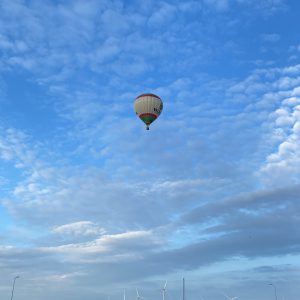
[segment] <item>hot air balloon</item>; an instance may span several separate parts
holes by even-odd
[[[163,107],[163,103],[161,99],[157,95],[149,93],[145,93],[147,94],[142,94],[138,96],[135,100],[134,107],[134,109],[136,113],[139,117],[146,125],[146,129],[149,130],[149,127],[152,122],[156,120],[162,111]]]

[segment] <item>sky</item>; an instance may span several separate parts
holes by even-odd
[[[300,39],[299,29],[300,3],[295,0],[142,0],[0,0],[0,299],[10,299],[14,277],[19,276],[15,283],[14,299],[27,300],[49,299],[68,300],[120,300],[125,288],[127,300],[137,300],[136,289],[145,300],[162,299],[162,289],[167,279],[166,300],[182,300],[182,277],[186,281],[186,300],[211,300],[226,299],[225,295],[246,300],[257,299],[298,300],[300,291]],[[133,104],[136,97],[144,92],[160,95],[165,109],[148,131],[134,113]]]

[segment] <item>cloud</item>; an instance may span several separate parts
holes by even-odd
[[[3,4],[2,15],[5,22],[1,34],[0,44],[4,52],[3,61],[6,62],[6,67],[10,68],[19,66],[36,74],[37,78],[41,80],[52,76],[62,68],[71,69],[78,67],[89,67],[90,60],[93,58],[93,64],[104,59],[108,52],[100,51],[103,41],[114,36],[119,37],[127,31],[131,24],[138,20],[137,13],[135,19],[124,13],[122,7],[117,2],[115,3],[104,1],[99,2],[90,0],[85,3],[84,8],[78,1],[73,3],[55,5],[49,2],[41,4],[35,3],[31,3],[26,6],[21,2],[17,2],[13,4],[9,2]],[[11,21],[15,17],[20,18],[21,22],[17,24]],[[68,79],[72,78],[74,71],[68,75]],[[52,29],[59,27],[59,31]],[[101,31],[102,36],[96,33]],[[98,49],[96,53],[94,49]]]
[[[261,35],[261,39],[266,42],[274,43],[279,41],[281,37],[280,36],[279,34],[273,33],[269,33],[267,34],[263,34]]]
[[[214,8],[219,11],[224,11],[228,9],[229,5],[229,1],[227,0],[205,0],[204,2],[205,4],[210,6]]]
[[[160,244],[154,240],[150,231],[133,231],[112,235],[103,235],[97,239],[89,242],[78,244],[69,244],[42,248],[39,250],[51,253],[61,253],[68,256],[67,260],[74,259],[77,261],[80,259],[91,262],[115,262],[125,260],[134,260],[136,261],[143,257],[147,252],[152,250],[156,246]]]
[[[150,138],[155,138],[156,143],[149,143],[149,137],[141,134],[136,137],[136,131],[140,124],[139,120],[133,121],[120,113],[119,107],[112,107],[113,114],[100,118],[102,111],[111,108],[109,104],[98,103],[94,92],[78,93],[77,97],[85,100],[70,102],[65,111],[73,113],[72,119],[81,120],[71,138],[78,151],[68,156],[68,162],[73,163],[77,158],[92,154],[94,159],[99,160],[95,167],[67,167],[63,164],[51,167],[52,157],[47,157],[42,162],[40,153],[45,151],[40,148],[27,165],[30,174],[27,179],[17,184],[13,196],[16,202],[5,201],[5,206],[15,215],[36,222],[48,223],[51,227],[80,220],[88,220],[106,229],[104,218],[109,215],[108,227],[118,226],[132,230],[142,226],[146,228],[162,225],[181,210],[185,211],[199,202],[204,203],[213,198],[221,199],[241,189],[245,191],[260,183],[256,176],[264,172],[263,161],[273,153],[275,145],[287,137],[292,124],[297,116],[297,96],[291,96],[297,92],[297,83],[292,81],[287,90],[281,91],[282,85],[276,84],[284,77],[292,78],[297,76],[298,66],[291,66],[283,69],[277,68],[257,70],[242,82],[224,81],[211,82],[209,78],[195,77],[194,81],[187,78],[182,78],[158,89],[166,98],[166,105],[175,113],[171,120],[167,114],[157,124],[160,129],[160,136],[156,136],[154,131],[149,132]],[[219,97],[223,90],[224,96],[216,105],[209,100],[215,97]],[[130,95],[126,94],[121,107],[127,107]],[[199,102],[199,85],[204,92],[205,98]],[[49,213],[56,215],[56,224],[48,217]],[[291,148],[287,151],[284,145],[285,156],[297,148]],[[188,106],[183,103],[187,96],[191,99]],[[297,167],[291,174],[297,180]],[[171,102],[167,96],[178,94]],[[232,103],[239,103],[238,107],[232,109]],[[160,212],[154,215],[150,213],[152,209]],[[138,211],[145,211],[146,217],[141,215]],[[177,110],[172,105],[172,101],[176,102]],[[36,209],[36,215],[31,214],[32,209]],[[297,133],[297,124],[293,130]],[[153,158],[153,153],[160,153]],[[30,164],[35,166],[33,171]],[[270,175],[268,180],[274,178]]]
[[[3,160],[8,161],[12,161],[15,163],[15,167],[18,168],[30,167],[34,162],[38,163],[36,155],[36,151],[35,146],[31,147],[28,145],[30,137],[23,132],[23,131],[12,128],[1,128],[2,134],[0,134],[0,155]]]
[[[242,194],[236,197],[220,200],[222,201],[212,201],[196,208],[182,218],[183,225],[186,222],[200,222],[205,223],[211,219],[228,218],[235,212],[250,218],[258,216],[259,217],[265,218],[267,213],[272,214],[274,209],[281,211],[281,209],[289,211],[290,205],[297,207],[297,195],[299,191],[299,185],[279,189],[271,190],[264,190],[256,192]],[[281,207],[282,204],[285,207]]]
[[[86,236],[101,235],[105,233],[105,231],[103,228],[99,228],[98,225],[92,222],[88,221],[78,221],[80,222],[71,223],[58,226],[57,226],[52,229],[53,233],[59,234],[62,235],[76,235],[74,236],[81,235]]]
[[[247,5],[254,8],[255,9],[259,12],[265,15],[265,16],[269,16],[282,11],[286,11],[288,8],[288,7],[284,0],[274,0],[276,1],[270,0],[264,0],[259,2],[254,2],[250,0],[237,0],[237,3],[244,5]]]
[[[176,7],[176,6],[171,5],[168,3],[163,3],[165,2],[161,3],[160,8],[155,11],[150,17],[148,21],[150,26],[161,26],[165,24],[165,23],[169,23],[173,20],[176,15],[177,8]]]
[[[270,184],[280,185],[285,184],[289,184],[293,182],[297,183],[299,178],[300,162],[299,158],[300,150],[300,146],[299,142],[300,138],[299,132],[300,120],[300,107],[297,103],[299,99],[297,98],[289,98],[283,100],[282,107],[276,110],[274,114],[275,122],[275,128],[280,128],[283,132],[281,141],[276,151],[268,156],[266,160],[266,164],[261,168],[262,175],[265,176],[265,181]]]
[[[27,124],[14,120],[7,108],[7,119],[25,130],[2,125],[0,137],[0,154],[3,165],[0,176],[7,179],[1,183],[6,192],[1,195],[1,208],[9,218],[1,235],[2,245],[0,249],[0,262],[4,280],[13,274],[22,273],[24,298],[38,299],[47,293],[49,298],[69,297],[73,299],[108,297],[104,293],[116,288],[116,284],[134,286],[139,282],[144,286],[161,276],[174,278],[178,274],[193,274],[197,279],[209,269],[215,273],[206,283],[211,288],[216,277],[225,286],[231,283],[240,291],[243,284],[255,285],[257,274],[268,273],[270,277],[277,271],[274,261],[299,256],[298,216],[299,174],[299,64],[282,67],[269,67],[267,62],[249,72],[250,58],[242,62],[239,57],[245,57],[242,39],[237,30],[248,28],[262,16],[268,17],[286,7],[283,1],[263,1],[258,4],[250,1],[213,1],[176,3],[147,1],[127,3],[120,1],[44,2],[3,1],[1,5],[0,31],[1,67],[10,95],[19,81],[34,83],[22,93],[36,96],[37,85],[44,88],[38,107],[51,107],[53,125],[46,137],[37,124],[34,130]],[[149,132],[145,132],[142,124],[134,115],[132,104],[134,97],[144,91],[153,91],[163,98],[165,110]],[[260,27],[261,36],[253,31],[260,43],[283,42],[277,33]],[[240,270],[246,262],[250,265],[264,266],[264,269]],[[222,272],[223,263],[231,264],[232,273]],[[7,281],[1,290],[8,291],[11,283]],[[199,285],[192,293],[199,298]],[[279,276],[278,280],[289,272],[288,268]],[[242,73],[251,73],[243,79],[239,78]],[[13,109],[23,109],[11,102]],[[34,106],[26,98],[25,105]],[[250,59],[261,54],[253,52]],[[218,32],[227,33],[216,38]]]

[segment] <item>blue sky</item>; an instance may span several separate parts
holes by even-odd
[[[300,277],[300,205],[300,39],[298,27],[300,5],[297,1],[271,0],[136,1],[106,0],[50,1],[0,0],[0,240],[0,299],[10,297],[13,278],[19,274],[14,298],[27,300],[46,299],[121,299],[124,287],[130,299],[136,299],[136,286],[146,299],[162,297],[160,290],[168,279],[167,300],[181,299],[181,279],[185,276],[188,299],[226,299],[224,294],[246,300],[262,300],[275,298],[272,282],[277,289],[278,299],[298,300]],[[148,132],[133,112],[134,98],[145,91],[159,95],[164,103],[164,111]]]

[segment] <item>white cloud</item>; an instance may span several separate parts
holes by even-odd
[[[2,64],[7,67],[21,67],[34,73],[40,82],[45,78],[53,77],[62,66],[68,70],[78,67],[96,68],[103,71],[100,62],[114,57],[109,51],[114,49],[116,56],[120,50],[113,45],[107,45],[102,42],[115,36],[122,42],[122,35],[134,26],[139,19],[139,14],[126,14],[119,2],[97,1],[90,0],[83,5],[79,1],[56,5],[52,3],[30,3],[26,5],[21,2],[12,3],[8,1],[2,3],[2,18],[0,34],[0,46],[4,51],[2,58]],[[70,79],[74,72],[67,75]],[[13,19],[20,19],[17,24]]]
[[[65,259],[70,260],[74,259],[77,260],[81,258],[85,261],[103,262],[114,261],[114,262],[122,260],[136,260],[142,257],[149,251],[151,251],[161,243],[154,237],[151,231],[130,231],[122,233],[110,235],[103,235],[99,238],[89,242],[46,247],[39,248],[41,251],[51,253],[61,253],[66,255]],[[100,253],[100,256],[93,256]]]
[[[6,128],[1,128],[0,137],[0,154],[1,158],[7,161],[14,161],[16,167],[19,168],[32,166],[34,163],[38,163],[36,156],[35,150],[35,146],[31,147],[28,146],[29,140],[29,136],[24,133],[23,131],[12,128],[4,129]]]
[[[289,108],[279,108],[281,109],[277,109],[274,114],[276,115],[276,120],[275,122],[276,126],[285,126],[292,125],[294,123],[294,119],[290,113],[288,109]]]
[[[77,235],[81,236],[81,235],[85,236],[102,235],[105,233],[105,229],[101,228],[96,224],[90,221],[78,221],[80,222],[76,222],[62,225],[54,227],[51,231],[58,234],[67,235],[73,235],[77,236]]]
[[[296,97],[289,97],[291,98],[284,99],[283,104],[285,106],[292,106],[292,107],[298,104],[300,104],[300,99]]]
[[[278,146],[277,150],[268,156],[266,160],[266,164],[262,167],[261,171],[265,182],[276,185],[290,184],[299,182],[300,174],[300,134],[299,130],[300,118],[300,110],[299,99],[294,97],[283,100],[281,107],[275,111],[275,126],[285,130],[284,138]]]
[[[179,2],[159,1],[71,1],[67,2],[5,1],[0,2],[0,65],[24,82],[39,83],[43,89],[43,95],[31,85],[33,95],[42,98],[38,108],[48,101],[53,108],[55,125],[47,138],[38,127],[29,131],[33,138],[16,129],[0,130],[0,155],[4,162],[1,171],[12,178],[5,200],[1,199],[1,207],[11,218],[0,237],[7,243],[23,246],[0,247],[3,280],[22,268],[25,273],[22,296],[26,299],[57,298],[64,296],[74,299],[107,297],[100,293],[106,283],[134,284],[132,280],[142,280],[148,276],[170,276],[238,255],[250,257],[284,254],[295,251],[299,238],[291,229],[297,226],[297,202],[285,199],[299,194],[296,188],[292,194],[279,191],[250,193],[263,184],[298,183],[299,131],[299,65],[256,70],[244,80],[219,78],[218,67],[232,62],[227,56],[235,54],[239,65],[241,56],[239,38],[233,42],[224,39],[236,37],[239,30],[249,26],[259,10],[272,14],[284,2],[276,1],[234,1],[216,0]],[[156,92],[163,97],[166,109],[151,131],[146,132],[131,108],[134,96],[145,90]],[[230,69],[224,68],[225,77],[239,75],[244,61],[236,74],[236,63]],[[274,32],[260,37],[269,42],[282,42]],[[254,242],[247,236],[257,228]],[[237,16],[231,8],[242,8]],[[36,278],[30,286],[28,278]],[[34,294],[38,287],[43,292]],[[12,121],[12,117],[8,113],[7,120]]]
[[[150,16],[148,21],[150,26],[163,26],[163,25],[172,21],[175,16],[177,9],[177,7],[169,4],[169,3],[162,2],[157,10],[155,10],[151,16]]]

